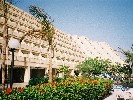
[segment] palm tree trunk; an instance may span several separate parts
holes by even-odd
[[[132,71],[131,76],[133,79],[133,64],[132,62],[131,67]]]
[[[5,71],[6,65],[5,60],[6,62],[6,57],[7,53],[6,55],[7,42],[7,38],[6,34],[7,36],[6,30],[7,30],[6,28],[3,36],[2,52],[2,87],[4,90],[5,77]],[[5,25],[5,27],[6,27],[6,26]]]
[[[7,16],[7,6],[5,4],[5,0],[3,0],[4,4],[3,5],[3,11],[4,15],[3,13],[5,20],[4,24],[3,37],[2,50],[2,90],[4,90],[5,86],[5,74],[6,62],[5,64],[6,58],[6,54],[7,56],[6,52],[8,37],[8,32],[7,27],[8,29],[7,24],[7,19],[8,21]]]
[[[52,50],[51,45],[49,51],[50,51],[49,54],[49,83],[53,82],[52,81]]]
[[[6,57],[6,45],[7,47],[6,38],[4,34],[3,38],[2,51],[2,90],[4,90],[5,84],[5,73],[6,63],[5,65]],[[5,32],[4,31],[4,33],[5,33]]]
[[[4,27],[3,38],[2,51],[2,89],[4,90],[5,76],[6,60],[6,57],[7,53],[6,55],[7,45],[7,40],[8,42],[7,34],[8,36],[7,31],[7,27],[6,23]]]

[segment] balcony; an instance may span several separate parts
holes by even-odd
[[[28,32],[28,31],[26,27],[22,25],[18,25],[18,29],[17,30],[24,32]]]
[[[17,14],[13,13],[14,15],[15,16],[11,15],[9,17],[10,21],[16,22],[20,21],[20,19]]]
[[[25,57],[17,57],[17,59],[15,60],[20,61],[25,61],[24,58]]]
[[[57,51],[59,52],[54,52],[54,56],[56,57],[60,57],[61,56],[61,52]]]
[[[0,34],[2,35],[4,30],[3,26],[0,26]]]
[[[30,48],[29,44],[23,43],[21,43],[21,50],[30,51],[31,50],[31,46]]]
[[[20,38],[24,35],[22,33],[21,35],[18,31],[14,31],[13,33],[13,37],[14,36],[18,38]]]
[[[41,48],[40,50],[42,54],[44,54],[48,53],[48,52],[47,48]]]
[[[1,36],[0,38],[0,46],[2,46],[3,42],[3,38]]]
[[[33,63],[39,63],[39,59],[35,58],[30,58],[30,62]]]
[[[8,27],[12,28],[16,28],[16,22],[12,22],[8,20],[7,25]]]
[[[0,17],[0,24],[4,24],[5,20],[5,18],[4,17]]]
[[[35,47],[31,47],[31,51],[36,53],[40,53],[40,48],[37,46],[33,46]]]
[[[41,44],[41,40],[36,39],[32,39],[32,43],[34,43],[36,45],[40,45]]]

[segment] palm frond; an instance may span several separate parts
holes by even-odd
[[[133,62],[133,46],[132,44],[131,50],[124,50],[120,48],[119,48],[121,53],[125,55],[126,59],[125,62],[130,63],[128,62]]]
[[[54,33],[54,28],[52,24],[53,20],[51,18],[44,10],[45,9],[42,9],[36,6],[31,5],[29,8],[29,12],[37,19],[39,20],[42,26],[42,28],[40,32],[38,34],[37,32],[32,34],[32,36],[36,37],[37,38],[41,38],[43,40],[47,40],[49,44],[50,45],[51,45],[53,40],[52,41],[53,37],[53,36],[55,32]]]

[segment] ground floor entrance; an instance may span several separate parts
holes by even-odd
[[[31,78],[44,77],[45,75],[45,69],[30,69],[30,78]]]
[[[29,66],[30,67],[16,67],[16,65],[13,69],[13,83],[22,83],[27,82],[28,83],[31,78],[40,78],[46,76],[47,71],[48,73],[48,68],[33,68]],[[9,65],[7,69],[6,67],[5,74],[5,80],[9,80],[5,83],[9,83],[10,82],[11,70],[10,66]],[[52,74],[53,78],[54,78],[58,77],[57,73],[57,69],[56,68],[52,68]],[[0,76],[1,80],[0,81],[0,85],[2,82],[2,69],[0,69]]]
[[[13,71],[13,83],[20,83],[24,82],[24,78],[25,70],[24,68],[14,68]],[[10,74],[9,73],[9,75],[10,75]]]

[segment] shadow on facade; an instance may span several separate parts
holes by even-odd
[[[23,83],[24,82],[25,68],[18,67],[14,67],[16,68],[13,68],[13,83]],[[44,69],[30,69],[30,78],[36,78],[39,77],[37,78],[44,77],[45,76],[46,70]],[[7,67],[5,71],[6,72],[5,77],[7,80],[8,78],[8,84],[10,80],[10,68],[8,68],[8,75],[7,72]],[[54,68],[53,67],[52,72],[53,77],[55,77],[56,73],[56,69]],[[0,78],[0,84],[2,84],[2,69],[0,69],[0,76],[1,80]]]
[[[40,78],[38,77],[44,77],[45,75],[45,69],[30,69],[30,75],[31,77],[29,78],[38,78],[36,77]]]

